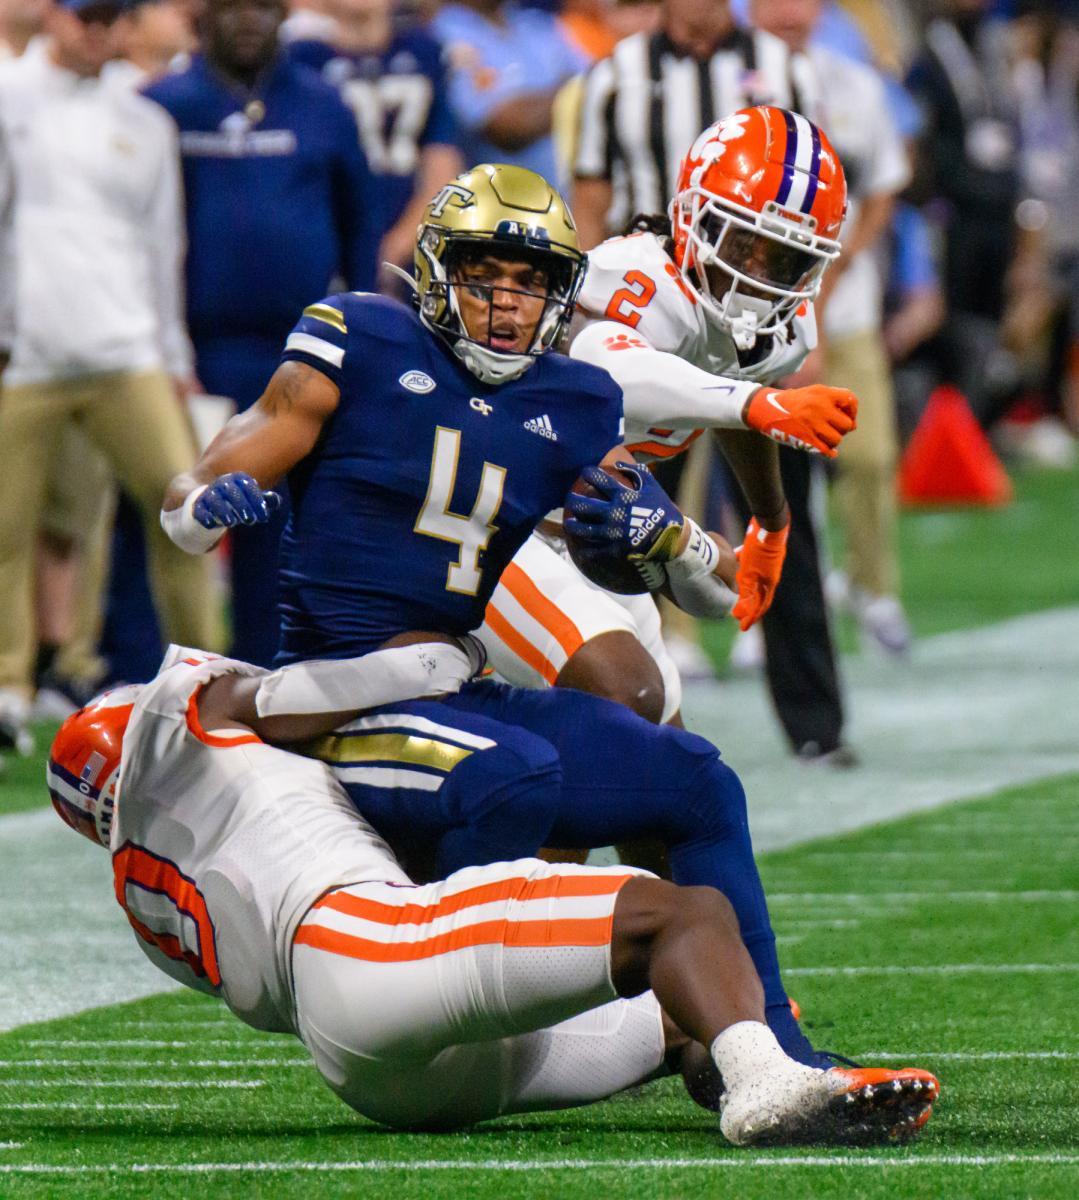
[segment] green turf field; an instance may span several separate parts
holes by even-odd
[[[1075,516],[1079,509],[1079,472],[1027,468],[1012,472],[1016,500],[1003,508],[940,509],[905,509],[900,512],[899,539],[903,600],[916,637],[971,628],[1079,600],[1079,554],[1062,549],[1075,543]],[[706,626],[704,644],[718,662],[725,663],[735,630],[731,622]],[[854,651],[859,643],[852,619],[840,618],[836,623],[837,640],[844,651]],[[828,538],[838,558],[841,554],[841,536],[834,526]]]
[[[1068,1198],[1079,1195],[1079,1031],[1074,1012],[1079,970],[1079,845],[1074,818],[1079,776],[1041,783],[770,856],[764,866],[790,985],[817,1044],[889,1066],[910,1061],[937,1071],[944,1085],[938,1112],[917,1145],[899,1149],[738,1151],[721,1143],[711,1115],[693,1106],[672,1080],[582,1111],[500,1120],[463,1135],[404,1135],[382,1131],[345,1109],[319,1082],[297,1042],[248,1031],[211,1000],[179,992],[0,1035],[0,1197],[353,1196],[438,1197],[698,1197],[949,1196]]]

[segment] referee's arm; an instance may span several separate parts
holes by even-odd
[[[586,77],[581,110],[571,207],[578,230],[579,243],[582,249],[589,250],[603,241],[608,234],[606,220],[613,201],[612,162],[617,147],[614,127],[615,73],[613,61],[608,57],[595,64]]]

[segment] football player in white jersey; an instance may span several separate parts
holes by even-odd
[[[266,672],[247,664],[174,647],[152,683],[107,694],[65,721],[52,746],[47,781],[54,805],[67,824],[112,851],[116,895],[141,947],[156,965],[187,986],[218,996],[247,1025],[301,1037],[326,1082],[344,1101],[373,1120],[401,1128],[456,1128],[505,1113],[585,1104],[665,1072],[667,1055],[680,1052],[723,1078],[720,1129],[733,1143],[889,1140],[915,1134],[928,1118],[940,1085],[927,1071],[806,1068],[786,1056],[763,1021],[762,990],[727,900],[714,888],[679,888],[634,869],[551,865],[532,859],[465,869],[436,884],[414,886],[374,830],[357,814],[326,765],[271,746],[262,735],[303,737],[347,715],[262,718]],[[376,674],[388,650],[356,662]]]
[[[702,132],[684,160],[668,228],[612,238],[593,250],[577,308],[588,322],[574,338],[570,355],[607,369],[624,391],[627,445],[638,461],[668,458],[683,451],[707,428],[715,429],[754,514],[740,552],[734,616],[745,630],[767,611],[780,578],[790,519],[780,479],[776,443],[832,457],[844,435],[855,427],[857,400],[848,390],[821,386],[782,390],[767,385],[795,371],[817,342],[812,302],[828,263],[837,257],[847,191],[841,165],[825,134],[803,116],[764,105],[735,113]],[[681,681],[662,643],[657,609],[649,595],[614,597],[573,569],[552,528],[533,535],[501,578],[480,634],[492,665],[506,680],[525,687],[557,683],[615,698],[654,720],[670,720],[680,707]],[[673,597],[694,616],[724,616],[732,597],[715,587],[707,594]]]

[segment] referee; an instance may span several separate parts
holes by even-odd
[[[572,206],[583,248],[591,248],[607,236],[621,231],[635,214],[664,214],[673,193],[681,159],[703,129],[737,109],[758,104],[774,104],[816,117],[814,73],[809,61],[770,34],[736,26],[726,0],[665,0],[659,32],[628,37],[591,69],[584,87]],[[793,753],[804,759],[845,767],[856,761],[842,740],[843,712],[836,662],[823,591],[817,538],[811,508],[814,472],[811,456],[780,447],[778,451],[783,485],[791,512],[791,531],[783,577],[772,606],[763,619],[768,687]],[[723,459],[725,491],[743,524],[750,518],[749,507]],[[667,488],[677,488],[678,478],[662,475]]]
[[[582,247],[588,249],[624,227],[630,217],[638,213],[664,213],[672,195],[682,157],[702,130],[738,108],[767,103],[806,112],[802,81],[808,79],[808,64],[777,38],[760,30],[745,30],[734,23],[727,0],[665,0],[660,30],[650,36],[641,32],[618,43],[611,55],[594,65],[585,79],[572,205]]]

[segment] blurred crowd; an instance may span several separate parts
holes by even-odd
[[[518,163],[550,177],[568,194],[586,249],[621,230],[634,213],[665,207],[683,145],[668,145],[666,119],[649,96],[665,91],[671,112],[691,101],[709,124],[731,96],[752,94],[780,50],[789,57],[792,101],[829,133],[845,164],[851,196],[841,260],[829,271],[817,309],[821,341],[796,380],[851,387],[863,401],[859,425],[830,480],[843,548],[834,547],[829,601],[854,613],[866,642],[898,657],[910,649],[895,548],[895,473],[899,455],[936,387],[957,386],[1001,451],[1069,467],[1079,431],[1079,0],[291,0],[0,0],[0,748],[25,747],[30,713],[58,716],[109,680],[148,678],[165,639],[220,649],[265,664],[276,645],[276,545],[285,517],[233,539],[224,556],[188,559],[165,540],[157,520],[163,489],[232,413],[254,405],[302,308],[339,287],[405,295],[417,222],[427,199],[464,167],[483,160]],[[722,508],[729,493],[707,444],[680,483],[696,504]],[[709,671],[688,623],[672,621],[668,640],[686,674]],[[735,660],[748,666],[763,660],[759,634],[736,643]]]

